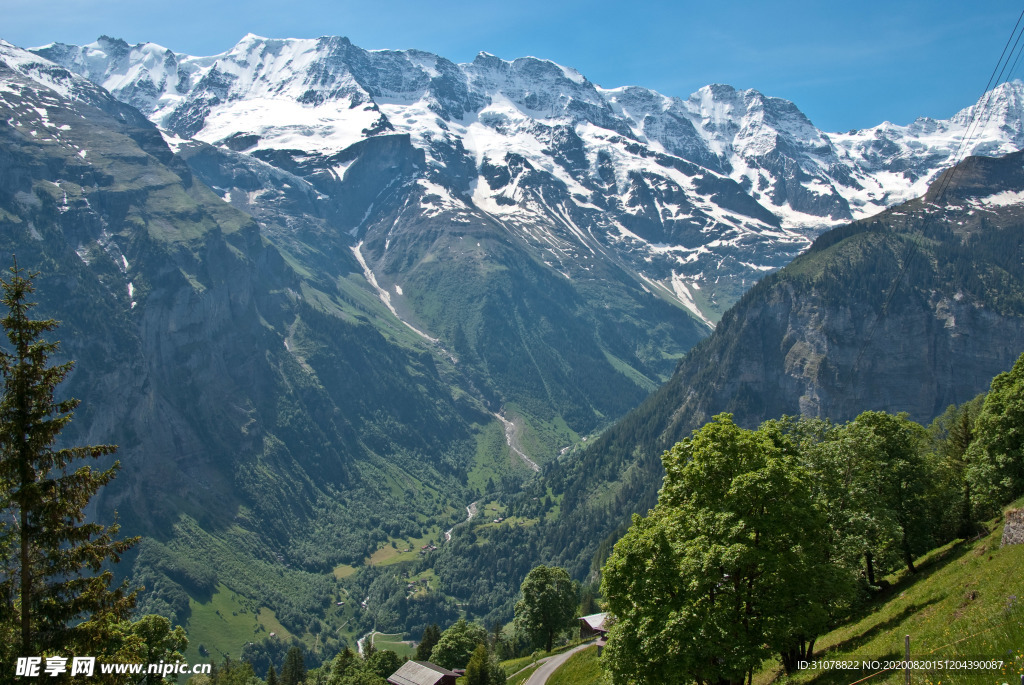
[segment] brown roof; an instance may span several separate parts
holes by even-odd
[[[444,680],[446,676],[450,677],[450,683],[459,675],[427,661],[407,661],[397,671],[388,678],[387,682],[393,685],[436,685]]]

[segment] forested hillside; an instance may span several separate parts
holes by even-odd
[[[119,443],[123,475],[98,498],[101,512],[118,511],[129,532],[146,534],[130,561],[133,581],[148,588],[139,605],[184,623],[215,596],[234,592],[298,636],[318,627],[339,587],[330,570],[343,562],[359,563],[392,537],[435,537],[463,515],[465,477],[478,458],[492,474],[511,470],[511,465],[476,444],[485,426],[497,422],[469,386],[358,283],[317,281],[296,267],[291,256],[269,243],[255,220],[221,201],[169,149],[152,124],[99,89],[60,70],[25,75],[3,66],[3,120],[13,122],[0,128],[0,241],[23,267],[38,272],[39,310],[62,321],[63,353],[79,362],[64,391],[84,400],[67,439]],[[58,90],[41,86],[39,79],[57,81]]]

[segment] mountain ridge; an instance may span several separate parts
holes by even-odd
[[[362,50],[345,38],[269,39],[250,34],[224,54],[206,57],[182,55],[152,44],[131,45],[108,37],[83,47],[54,44],[35,51],[101,84],[176,135],[252,154],[278,166],[311,165],[343,182],[346,166],[330,160],[355,142],[375,136],[405,133],[425,156],[421,173],[446,203],[487,214],[541,240],[546,259],[569,274],[566,263],[599,246],[616,255],[642,282],[710,324],[760,275],[784,265],[824,229],[923,193],[929,180],[950,160],[970,116],[970,107],[947,122],[923,119],[903,128],[888,124],[842,135],[821,133],[791,102],[721,85],[706,86],[686,99],[669,97],[641,87],[600,88],[574,69],[533,57],[506,61],[484,52],[465,65],[419,50]],[[1024,84],[1014,83],[989,93],[991,124],[969,151],[1010,152],[1024,144],[1018,116]],[[520,182],[532,176],[564,193],[540,198]]]
[[[731,413],[738,425],[753,427],[784,415],[804,415],[844,422],[867,410],[908,413],[912,420],[927,424],[951,404],[961,404],[987,390],[991,378],[1011,367],[1024,346],[1024,151],[996,158],[970,157],[948,172],[956,181],[940,177],[925,196],[823,234],[804,254],[752,287],[723,317],[715,332],[687,352],[670,381],[571,458],[560,459],[546,471],[553,493],[562,495],[559,517],[547,534],[561,543],[559,559],[581,577],[600,564],[632,515],[654,506],[663,471],[659,455],[719,413]]]

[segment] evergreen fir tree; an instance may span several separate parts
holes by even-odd
[[[282,668],[280,679],[281,685],[300,685],[304,682],[306,674],[306,670],[303,656],[301,648],[294,646],[289,649],[286,655]]]
[[[338,654],[333,661],[331,667],[331,681],[337,681],[349,675],[356,665],[357,658],[350,648],[346,647],[343,651]]]
[[[480,644],[475,649],[466,667],[465,680],[466,678],[466,685],[489,685],[488,653],[485,644]]]
[[[465,678],[465,685],[504,685],[506,681],[505,673],[494,656],[485,644],[480,644],[474,651],[466,667]]]
[[[0,633],[12,655],[38,655],[55,652],[103,655],[117,649],[117,623],[127,618],[136,598],[124,584],[111,590],[112,572],[103,568],[107,562],[117,562],[139,539],[117,540],[118,526],[85,521],[85,509],[96,492],[115,477],[120,463],[99,471],[86,464],[74,469],[75,462],[114,453],[116,446],[100,445],[60,448],[55,445],[61,430],[69,424],[78,399],[54,400],[55,390],[72,369],[73,361],[50,367],[48,358],[57,351],[60,343],[43,340],[40,336],[57,328],[58,321],[30,319],[35,274],[26,275],[15,263],[7,279],[0,279],[7,315],[0,321],[11,349],[0,349],[0,371],[4,390],[0,403],[0,551],[4,554],[0,590],[6,600],[0,607]]]
[[[422,661],[430,661],[432,652],[440,637],[441,633],[439,626],[436,624],[431,624],[425,628],[420,642],[417,647],[415,654],[415,660]]]
[[[266,685],[280,685],[279,681],[276,674],[273,664],[272,663],[269,667],[266,679]]]

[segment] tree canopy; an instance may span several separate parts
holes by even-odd
[[[181,626],[172,627],[170,619],[157,615],[147,615],[130,624],[129,639],[139,643],[138,654],[138,661],[147,664],[178,662],[184,661],[183,653],[189,644],[184,630]],[[142,682],[146,685],[155,685],[164,681],[164,676],[157,674],[147,674]]]
[[[1024,494],[1024,353],[1009,371],[997,375],[992,382],[974,426],[975,439],[967,451],[967,477],[972,489],[972,500],[981,515],[990,516],[1003,504]]]
[[[515,622],[529,635],[537,646],[543,645],[546,651],[551,651],[554,639],[560,633],[573,627],[578,603],[578,590],[575,583],[563,568],[540,565],[534,568],[529,572],[521,585],[522,598],[515,606]]]
[[[811,475],[792,452],[792,444],[767,428],[751,431],[736,426],[729,415],[721,415],[663,455],[666,475],[656,508],[646,517],[635,516],[629,532],[618,543],[604,568],[602,589],[616,622],[611,629],[606,658],[617,682],[656,683],[688,682],[739,683],[773,651],[795,661],[811,651],[815,637],[827,628],[831,605],[849,594],[850,587],[841,571],[829,564],[824,533],[826,519],[812,496]]]
[[[432,662],[449,669],[465,667],[477,646],[486,643],[487,637],[486,631],[483,627],[460,618],[457,622],[445,630],[440,637],[432,652]]]

